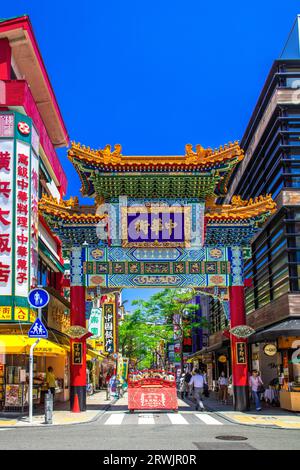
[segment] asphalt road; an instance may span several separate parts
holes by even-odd
[[[69,450],[173,450],[218,450],[224,449],[233,450],[237,449],[244,450],[262,449],[267,450],[300,450],[300,431],[264,428],[232,424],[214,413],[199,413],[187,407],[177,414],[157,413],[140,413],[128,414],[126,405],[116,405],[103,414],[94,423],[62,426],[47,426],[43,427],[0,429],[0,449],[21,450],[42,450],[46,449]],[[239,436],[247,439],[242,441],[224,441],[215,438],[219,436]]]

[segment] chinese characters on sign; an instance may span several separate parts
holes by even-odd
[[[15,136],[14,135],[14,115],[12,114],[1,114],[0,117],[0,138],[11,137]]]
[[[38,151],[39,145],[39,136],[32,126],[30,118],[14,113],[0,113],[0,308],[2,303],[1,297],[5,296],[5,306],[8,297],[16,296],[26,298],[31,286],[36,286],[37,282],[38,256],[38,185],[39,163]],[[29,308],[20,308],[12,298],[10,305],[16,305],[12,307],[9,321],[30,321],[31,316]],[[6,313],[2,312],[2,321],[9,318],[8,310]],[[33,145],[37,154],[31,149]]]
[[[29,175],[30,165],[30,145],[17,141],[17,156],[16,160],[17,164],[16,181],[16,271],[15,294],[19,296],[27,296],[28,290],[29,271],[30,239],[30,203],[29,199],[30,193],[30,179]]]
[[[162,246],[189,246],[191,239],[191,208],[187,206],[164,206],[144,207],[132,206],[130,207],[122,207],[122,237],[124,246],[132,245],[137,246],[152,246],[158,244]]]
[[[31,250],[30,257],[31,259],[30,266],[31,264],[30,285],[31,288],[37,286],[38,268],[38,197],[39,175],[39,160],[38,153],[39,139],[38,135],[32,126],[32,141],[31,164]]]
[[[78,365],[82,365],[83,355],[82,343],[78,342],[74,342],[72,345],[72,364]]]
[[[90,332],[94,335],[88,339],[91,339],[98,338],[102,336],[102,309],[98,308],[92,308],[89,320],[89,328],[88,326],[89,332]]]
[[[113,353],[115,349],[114,345],[115,339],[114,331],[115,323],[115,304],[113,303],[107,303],[103,305],[104,313],[104,334],[105,352],[109,353],[109,354]]]
[[[246,344],[245,342],[237,342],[236,345],[236,360],[237,364],[245,364],[247,363],[247,359]]]
[[[14,149],[12,140],[1,139],[0,142],[0,295],[12,295],[12,250],[13,216],[13,201],[12,186],[14,171]]]

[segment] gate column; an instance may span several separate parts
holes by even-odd
[[[248,362],[247,339],[243,338],[238,338],[230,334],[231,344],[232,370],[233,399],[234,410],[239,411],[248,411],[250,407],[248,377]],[[231,250],[231,260],[232,284],[229,288],[230,316],[230,328],[240,325],[246,325],[245,302],[243,272],[243,255],[240,247],[233,247]]]
[[[85,337],[82,339],[71,339],[70,368],[70,407],[71,411],[76,412],[86,411],[86,340]],[[71,322],[71,326],[81,326],[86,328],[85,307],[85,288],[83,284],[83,249],[80,247],[75,247],[71,249],[70,264],[70,291],[71,313],[70,318]]]

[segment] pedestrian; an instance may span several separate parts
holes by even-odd
[[[56,378],[52,366],[49,366],[47,370],[46,377],[47,386],[49,390],[50,390],[53,397],[53,403],[54,401],[55,392],[56,382]]]
[[[249,384],[252,394],[253,399],[255,403],[256,409],[257,411],[261,411],[261,409],[260,394],[264,391],[264,387],[263,382],[257,370],[253,370],[249,380]]]
[[[99,389],[101,390],[103,386],[103,376],[101,372],[99,374]]]
[[[182,399],[184,399],[184,393],[186,392],[186,388],[185,375],[187,375],[183,373],[180,379],[179,384],[179,390],[181,398]]]
[[[194,398],[196,402],[196,410],[198,410],[200,404],[200,410],[202,411],[204,410],[204,406],[202,401],[204,384],[206,383],[203,375],[197,368],[195,371],[195,375],[193,375],[189,383],[190,388],[194,387]]]
[[[192,376],[192,374],[187,370],[185,374],[182,375],[184,375],[185,387],[185,397],[187,398],[188,396],[189,386],[188,386],[191,380]]]
[[[223,404],[227,404],[228,394],[228,380],[226,376],[225,375],[224,371],[222,371],[218,380],[219,390],[219,401],[225,403]]]

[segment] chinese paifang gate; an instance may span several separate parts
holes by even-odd
[[[108,145],[102,150],[95,150],[73,143],[68,155],[79,175],[82,184],[81,195],[94,198],[95,206],[79,205],[77,197],[60,201],[44,196],[38,205],[41,215],[60,238],[70,257],[71,325],[85,327],[86,293],[94,290],[95,295],[118,291],[125,287],[193,287],[196,291],[211,293],[223,288],[227,293],[227,310],[231,328],[246,324],[244,296],[244,283],[243,264],[245,256],[249,256],[251,240],[268,217],[275,211],[276,205],[270,195],[261,196],[253,200],[245,201],[238,196],[233,197],[230,205],[216,204],[226,193],[226,184],[234,168],[243,158],[243,152],[236,141],[214,150],[197,145],[194,152],[192,145],[186,145],[184,156],[124,156],[120,145],[115,145],[114,150]],[[231,341],[234,408],[240,411],[249,410],[247,339],[231,335]],[[86,410],[86,365],[85,360],[86,338],[71,339],[71,411],[79,406],[81,411]],[[117,333],[116,296],[112,296],[104,303],[105,339],[105,352],[111,356],[117,352]]]

